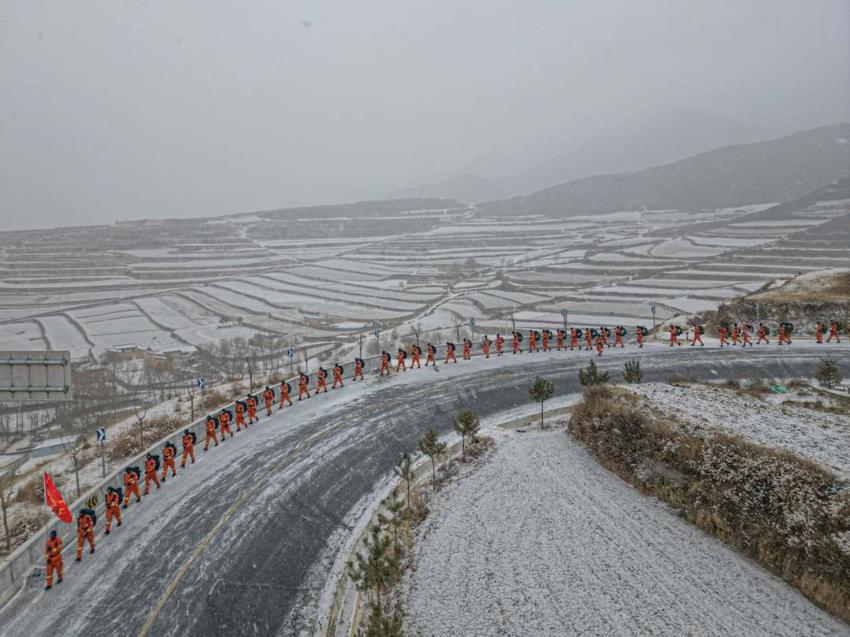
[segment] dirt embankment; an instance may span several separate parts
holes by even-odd
[[[656,414],[637,396],[619,388],[600,387],[587,390],[584,401],[575,408],[569,427],[569,432],[584,443],[603,465],[634,486],[678,509],[683,517],[759,562],[794,586],[813,601],[845,621],[850,621],[850,494],[833,475],[818,466],[787,451],[779,451],[745,441],[742,437],[719,432],[700,435],[680,428],[670,419]]]
[[[724,324],[743,323],[755,324],[760,321],[774,327],[781,322],[793,323],[795,333],[813,336],[818,321],[828,323],[837,320],[845,330],[850,322],[850,271],[820,271],[797,276],[779,286],[771,287],[721,305],[716,311],[702,313],[699,318],[709,333],[716,334],[719,327]]]

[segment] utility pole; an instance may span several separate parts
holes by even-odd
[[[253,391],[253,368],[250,359],[246,358],[245,360],[248,368],[249,380],[249,393]]]
[[[567,324],[568,310],[564,307],[561,311],[561,313],[563,321],[563,329],[565,333],[567,329]]]
[[[106,474],[105,451],[106,429],[100,426],[97,430],[97,439],[100,444],[101,451],[102,471],[102,477],[105,478]]]
[[[359,335],[359,358],[363,359],[362,358],[363,352],[363,336],[362,331]]]
[[[653,304],[651,304],[651,311],[653,323],[653,330],[655,329],[656,325],[656,306],[653,302]]]

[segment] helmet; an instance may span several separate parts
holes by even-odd
[[[57,536],[57,531],[54,529],[50,531],[49,535],[50,539],[55,539]]]

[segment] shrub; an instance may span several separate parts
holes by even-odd
[[[841,384],[842,380],[842,375],[840,367],[830,354],[821,359],[816,374],[816,378],[821,386],[831,389]]]
[[[622,374],[624,382],[632,384],[638,384],[642,382],[644,375],[641,369],[639,359],[634,359],[625,362],[624,366],[624,370]]]
[[[595,361],[591,360],[586,370],[579,370],[579,381],[582,386],[588,386],[609,383],[609,376],[608,372],[599,372],[596,365]]]

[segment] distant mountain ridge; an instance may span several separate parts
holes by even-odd
[[[541,214],[565,216],[645,209],[662,210],[666,209],[689,210],[723,208],[751,204],[794,200],[850,174],[850,122],[805,131],[767,141],[725,147],[668,164],[635,172],[592,176],[551,187],[529,195],[488,202],[478,207],[491,214]]]

